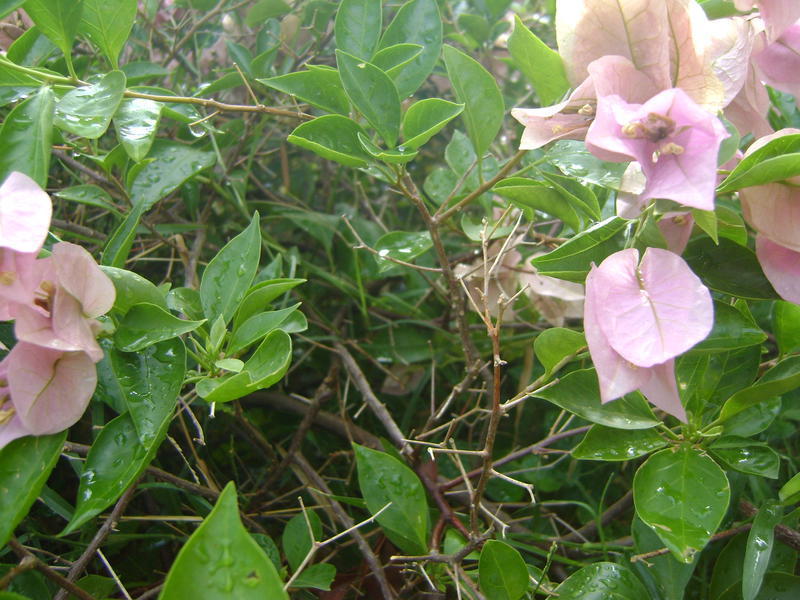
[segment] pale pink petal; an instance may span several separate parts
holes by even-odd
[[[770,40],[778,39],[784,32],[787,28],[800,19],[800,3],[796,0],[760,0],[757,2],[761,16],[766,26],[767,34]]]
[[[605,280],[607,276],[594,265],[586,279],[586,298],[584,304],[584,327],[586,340],[598,377],[601,400],[604,403],[620,397],[637,389],[648,380],[648,372],[628,362],[609,345],[601,328],[597,314],[598,304],[604,300],[598,298],[598,293],[609,283]]]
[[[4,315],[10,315],[8,303],[17,303],[28,304],[34,301],[34,293],[39,284],[38,270],[35,253],[23,253],[0,247],[0,298],[4,307],[0,311]]]
[[[61,242],[53,246],[52,256],[58,282],[66,291],[79,301],[85,316],[90,317],[96,317],[104,314],[112,308],[115,297],[115,289],[113,283],[100,269],[91,255],[83,248],[77,245],[66,242]]]
[[[647,0],[559,0],[556,13],[556,29],[559,52],[564,60],[569,80],[575,85],[587,77],[589,64],[599,58],[609,55],[623,56],[631,61],[635,68],[646,74],[659,90],[671,86],[669,75],[669,37],[666,2]]]
[[[667,249],[679,256],[686,247],[691,236],[694,223],[694,218],[690,212],[672,212],[663,214],[657,225],[667,243]]]
[[[92,320],[82,315],[80,303],[60,286],[56,291],[53,301],[52,314],[52,330],[56,337],[68,345],[71,349],[83,351],[91,357],[94,362],[99,362],[103,357],[103,352],[97,343],[91,326]]]
[[[97,379],[95,366],[90,358],[82,352],[62,352],[19,342],[8,355],[9,361],[8,381],[14,405],[23,425],[35,435],[49,434],[64,430],[74,424],[83,414],[94,391]]]
[[[755,35],[751,21],[737,17],[722,19],[716,19],[707,23],[709,39],[705,48],[705,60],[710,63],[712,71],[723,87],[724,93],[722,104],[726,106],[737,96],[746,81],[750,56],[753,50]]]
[[[743,215],[748,224],[761,234],[780,245],[796,251],[800,251],[800,188],[779,183],[771,183],[764,185],[745,188],[739,191],[739,197],[741,202]]]
[[[660,90],[650,77],[643,72],[637,69],[629,59],[622,56],[608,55],[597,59],[588,65],[587,69],[594,87],[595,97],[600,97],[612,95],[616,95],[632,103],[643,103],[653,96]]]
[[[800,96],[800,22],[791,26],[776,40],[752,57],[760,69],[766,83],[777,89],[796,96]]]
[[[800,252],[784,247],[762,235],[758,235],[756,241],[756,253],[764,273],[776,291],[783,299],[800,305]]]
[[[611,347],[625,359],[640,367],[650,367],[664,362],[686,351],[707,336],[713,324],[713,306],[709,291],[681,258],[669,251],[655,248],[648,248],[638,266],[638,251],[634,249],[623,250],[608,257],[597,269],[603,274],[603,283],[596,291],[596,316],[602,331]]]
[[[655,365],[649,369],[650,377],[646,383],[641,386],[640,390],[651,403],[665,412],[676,417],[683,422],[687,422],[686,412],[681,402],[677,386],[674,370],[674,360],[670,359],[663,364]]]
[[[59,336],[53,329],[53,321],[50,317],[43,314],[36,308],[23,305],[16,305],[14,310],[15,324],[15,335],[18,340],[34,345],[62,352],[76,352],[84,350],[84,340],[65,339]],[[102,353],[93,338],[89,348],[92,353],[93,358],[102,359]]]
[[[14,440],[28,435],[32,435],[32,432],[24,426],[24,425],[18,415],[14,415],[7,423],[0,425],[0,450],[9,443]]]
[[[49,196],[28,176],[18,172],[12,172],[0,187],[0,246],[27,253],[38,253],[47,235],[52,213],[52,205]]]

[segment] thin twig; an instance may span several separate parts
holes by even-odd
[[[8,541],[8,545],[22,560],[34,561],[34,568],[56,584],[61,588],[58,595],[63,594],[65,599],[68,593],[77,597],[81,600],[96,600],[93,596],[68,579],[63,576],[36,557],[14,538],[12,538]]]

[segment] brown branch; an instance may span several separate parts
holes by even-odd
[[[779,523],[775,528],[775,537],[785,545],[796,551],[800,551],[800,532]],[[745,500],[741,500],[739,504],[739,510],[748,517],[754,516],[758,513],[758,509],[751,503]]]
[[[56,597],[57,598],[63,594],[64,599],[69,593],[77,597],[81,600],[95,600],[94,596],[91,595],[71,581],[63,576],[36,557],[14,538],[11,538],[8,542],[8,546],[24,561],[33,561],[33,568],[58,585],[61,589]]]

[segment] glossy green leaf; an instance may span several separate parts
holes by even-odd
[[[177,402],[178,395],[182,386],[186,368],[186,353],[184,343],[179,339],[170,339],[158,343],[138,352],[125,352],[112,348],[106,348],[111,368],[110,376],[102,382],[109,392],[123,399],[137,432],[140,443],[148,448],[158,439],[164,423],[169,422]]]
[[[110,278],[115,287],[116,295],[113,310],[121,315],[125,314],[133,305],[141,303],[149,303],[163,308],[167,307],[164,293],[150,281],[131,271],[104,266],[100,269]]]
[[[742,217],[740,213],[726,206],[717,203],[715,211],[717,216],[717,225],[719,236],[724,237],[740,245],[747,246],[748,235],[747,230]]]
[[[336,47],[340,50],[363,60],[370,60],[377,46],[382,28],[382,5],[381,0],[342,0],[337,8],[334,29]]]
[[[442,129],[453,119],[463,112],[464,105],[436,98],[427,98],[414,103],[408,109],[403,117],[402,128],[404,140],[403,147],[412,148],[417,148],[421,146]]]
[[[478,157],[482,157],[487,151],[502,125],[505,112],[505,107],[502,95],[493,76],[477,61],[452,46],[444,46],[443,53],[446,69],[457,99],[465,105],[462,117],[466,125],[468,135]]]
[[[594,424],[581,441],[573,450],[572,454],[574,458],[588,460],[617,461],[625,461],[640,457],[667,446],[666,440],[652,429],[638,430],[622,430]]]
[[[88,139],[95,139],[100,137],[108,128],[112,118],[120,105],[126,85],[126,79],[123,71],[112,71],[94,79],[90,85],[82,86],[67,92],[60,101],[56,104],[54,121],[55,125],[66,131]]]
[[[358,134],[364,132],[360,126],[349,118],[339,115],[326,115],[300,125],[286,138],[289,142],[312,151],[324,158],[335,161],[346,166],[359,167],[365,167],[371,161],[371,157],[362,147],[359,141]]]
[[[192,319],[199,320],[203,318],[203,312],[199,292],[195,289],[183,287],[172,288],[167,295],[167,308],[183,314]]]
[[[661,423],[655,416],[642,396],[637,392],[601,405],[598,380],[594,369],[585,369],[571,372],[558,380],[556,384],[532,393],[532,396],[545,399],[578,416],[591,422],[615,428],[632,430],[653,428]]]
[[[535,211],[540,211],[562,220],[567,225],[575,231],[580,231],[580,219],[569,203],[565,202],[561,193],[540,182],[524,177],[511,177],[498,182],[491,191],[511,201],[515,206],[523,210],[527,219],[534,222],[539,219]]]
[[[800,473],[798,473],[783,485],[779,491],[779,498],[783,504],[791,504],[800,501]]]
[[[776,299],[777,295],[764,274],[753,251],[726,238],[720,238],[718,246],[708,237],[703,236],[691,241],[684,252],[683,257],[695,273],[713,290],[745,299]]]
[[[638,470],[634,478],[633,491],[637,514],[642,521],[651,527],[678,560],[687,563],[692,561],[696,553],[702,550],[719,525],[727,510],[730,497],[730,487],[724,472],[712,459],[694,448],[684,446],[679,448],[663,450],[651,456]]]
[[[627,221],[617,217],[612,217],[598,223],[576,235],[560,246],[547,254],[534,258],[530,263],[542,274],[582,283],[590,269],[592,262],[599,265],[606,257],[615,252],[621,250],[624,242],[622,233],[627,225]]]
[[[408,150],[402,147],[395,149],[386,150],[381,148],[369,140],[369,138],[363,134],[359,133],[358,138],[363,149],[373,158],[378,161],[393,164],[404,164],[417,157],[418,152],[413,150]]]
[[[225,402],[240,398],[259,390],[266,388],[278,382],[284,375],[288,369],[291,362],[291,338],[283,331],[278,329],[267,335],[253,354],[246,362],[241,372],[216,378],[207,378],[199,381],[196,386],[198,395],[208,402]]]
[[[360,489],[370,513],[375,514],[391,503],[376,519],[390,540],[406,553],[415,554],[425,553],[427,549],[430,524],[426,496],[421,482],[414,472],[391,455],[353,444],[358,469],[358,478]]]
[[[125,352],[138,352],[158,342],[179,336],[194,330],[205,322],[180,319],[155,304],[147,303],[137,303],[130,308],[118,325],[114,338],[117,348]]]
[[[731,435],[743,437],[750,437],[767,429],[781,412],[782,406],[782,399],[779,397],[774,397],[753,405],[727,420],[723,425],[723,431],[724,435]]]
[[[129,98],[123,100],[114,118],[114,122],[118,139],[131,159],[136,162],[143,160],[147,155],[153,144],[160,120],[163,104],[152,100],[136,98]]]
[[[209,263],[203,273],[199,291],[205,317],[211,323],[221,315],[225,324],[229,322],[252,283],[258,268],[261,252],[261,235],[259,214],[255,212],[248,227],[226,244]]]
[[[442,20],[436,0],[410,0],[402,5],[384,32],[379,45],[380,50],[397,44],[404,43],[419,44],[422,48],[422,52],[393,79],[401,100],[415,92],[432,71],[440,55],[442,44]]]
[[[228,349],[227,353],[231,355],[237,355],[248,348],[269,333],[283,324],[300,305],[299,302],[293,306],[278,310],[259,313],[252,316],[235,329],[228,345]]]
[[[774,529],[780,522],[783,515],[783,509],[776,501],[768,499],[760,507],[749,532],[742,572],[742,592],[743,600],[754,600],[757,596],[760,589],[770,561],[774,540]]]
[[[314,510],[307,510],[302,513],[294,516],[285,526],[282,536],[282,546],[291,570],[295,572],[312,548],[313,541],[320,541],[322,537],[322,523]],[[310,533],[313,532],[313,540]]]
[[[25,10],[38,27],[64,54],[67,61],[71,64],[71,55],[72,45],[79,28],[82,16],[84,0],[27,0],[24,5]]]
[[[717,193],[721,194],[731,192],[746,187],[761,185],[772,182],[785,180],[800,174],[800,134],[789,134],[772,140],[742,159],[729,175],[717,188]]]
[[[375,66],[341,50],[337,50],[336,55],[341,79],[345,91],[355,107],[377,131],[388,147],[394,147],[399,134],[401,113],[400,99],[393,81],[381,70]]]
[[[181,549],[166,578],[158,600],[184,600],[189,597],[198,600],[219,600],[224,597],[239,600],[288,600],[289,596],[283,589],[283,584],[271,560],[245,529],[240,519],[234,482],[229,482],[220,495],[214,508]]]
[[[775,302],[773,309],[772,318],[774,326],[774,332],[781,354],[784,355],[800,350],[800,307],[796,304],[780,300]]]
[[[557,365],[566,358],[575,354],[586,346],[585,336],[580,332],[569,329],[556,327],[546,329],[534,339],[534,355],[542,365],[547,376],[553,373]]]
[[[519,17],[515,15],[514,30],[508,40],[508,49],[515,64],[525,76],[536,91],[543,105],[552,105],[559,101],[570,88],[561,56],[555,51],[542,42],[538,37],[525,26]]]
[[[725,402],[719,417],[722,422],[728,419],[749,407],[772,397],[781,395],[800,387],[800,356],[791,356],[778,363],[768,371],[753,385],[736,393]]]
[[[800,577],[789,573],[773,571],[775,572],[769,572],[765,575],[760,592],[756,597],[756,600],[796,600],[800,595]],[[736,585],[733,589],[728,588],[724,594],[718,600],[740,600],[742,594]]]
[[[766,335],[750,317],[744,315],[732,305],[718,301],[714,301],[714,326],[708,336],[701,342],[692,348],[693,351],[715,351],[728,350],[760,344],[767,339]]]
[[[480,553],[478,577],[481,590],[487,600],[519,600],[528,589],[529,576],[527,567],[521,555],[516,549],[501,541],[489,539],[484,545]]]
[[[108,192],[98,186],[91,184],[85,184],[66,188],[55,192],[55,196],[62,199],[90,206],[101,208],[110,212],[116,216],[121,218],[121,213],[113,206],[111,197]]]
[[[286,278],[263,281],[250,288],[240,304],[233,321],[234,325],[234,330],[242,323],[254,315],[267,309],[272,301],[286,293],[298,285],[304,283],[306,279]]]
[[[17,105],[6,117],[0,130],[0,147],[4,150],[0,154],[0,181],[4,181],[11,172],[16,171],[26,174],[41,186],[46,188],[51,152],[51,143],[53,131],[53,117],[55,98],[52,88],[42,87],[35,95]]]
[[[709,450],[715,458],[725,466],[740,472],[776,479],[780,468],[780,457],[768,444],[755,442],[751,439],[732,435],[726,435],[717,439],[709,446]]]
[[[27,514],[55,466],[62,450],[66,436],[66,432],[45,436],[27,436],[14,440],[0,450],[0,548],[5,545],[16,527]]]
[[[329,563],[317,563],[309,566],[302,571],[292,584],[292,588],[309,588],[323,590],[330,590],[333,582],[336,576],[336,569],[334,565]]]
[[[593,184],[612,189],[619,189],[622,176],[627,167],[627,163],[613,163],[600,160],[589,152],[583,141],[569,140],[559,140],[550,145],[545,154],[545,159],[556,167],[567,176],[572,177],[585,184]]]
[[[389,257],[406,262],[412,263],[414,259],[428,251],[432,246],[432,240],[429,232],[413,232],[393,231],[383,235],[375,242],[374,249],[378,251],[376,258],[380,273],[398,265],[388,260],[384,260],[384,257]]]
[[[308,70],[294,72],[270,78],[257,80],[265,85],[296,97],[301,100],[328,112],[348,116],[350,109],[349,100],[344,90],[338,71],[327,67],[313,67],[309,65]]]
[[[423,47],[418,44],[400,43],[382,49],[376,52],[369,61],[383,71],[394,81],[400,78],[405,67],[421,54]]]
[[[554,591],[559,600],[642,600],[650,597],[638,579],[629,569],[613,563],[605,562],[597,562],[582,568],[563,581]]]
[[[645,561],[635,563],[631,566],[641,578],[645,580],[652,578],[654,585],[660,594],[662,600],[684,600],[685,590],[699,561],[686,564],[678,561],[670,554],[650,557]],[[634,518],[631,529],[636,554],[651,552],[663,548],[663,543],[651,528],[646,525],[638,518]]]
[[[544,179],[555,189],[560,192],[563,198],[569,202],[576,212],[582,213],[592,220],[601,220],[601,211],[597,197],[593,191],[588,187],[583,185],[574,178],[565,176],[557,173],[542,171],[540,176]]]
[[[291,11],[291,6],[283,0],[258,0],[248,11],[245,21],[249,27],[256,27],[261,25],[269,19],[281,16]]]
[[[137,0],[117,0],[113,3],[106,0],[83,0],[83,11],[79,31],[87,36],[92,43],[102,51],[114,69],[118,68],[118,57],[128,38],[132,29],[136,15],[137,7]]]

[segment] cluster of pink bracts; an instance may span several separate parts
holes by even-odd
[[[115,300],[115,288],[87,251],[75,244],[61,242],[54,245],[50,257],[37,258],[48,233],[52,209],[50,197],[27,175],[14,172],[0,185],[0,320],[15,320],[14,332],[18,342],[0,364],[0,449],[14,439],[27,435],[43,435],[65,430],[81,417],[94,391],[97,379],[95,363],[102,359],[103,353],[95,338],[100,325],[96,318],[110,310]]]
[[[759,13],[710,21],[695,0],[557,0],[557,42],[573,92],[566,100],[552,107],[513,110],[512,115],[525,125],[520,148],[533,149],[557,139],[585,140],[586,148],[603,161],[632,162],[628,174],[636,193],[619,193],[618,214],[633,219],[654,199],[667,199],[689,208],[713,211],[720,144],[729,135],[718,115],[723,115],[743,134],[764,136],[751,146],[749,153],[775,137],[800,132],[788,129],[774,133],[766,119],[769,103],[764,82],[789,93],[800,93],[800,3],[796,0],[735,0],[738,10],[759,9]],[[631,248],[610,256],[587,276],[584,322],[588,346],[598,374],[603,403],[638,389],[655,405],[682,420],[686,419],[675,381],[673,359],[707,336],[714,322],[710,293],[680,257],[691,231],[692,215],[679,210],[663,216],[659,225],[671,251],[649,248],[639,262],[639,252]],[[756,251],[766,275],[782,298],[800,304],[800,189],[798,180],[744,189],[740,193],[744,217],[758,233]]]

